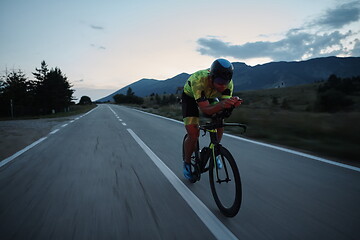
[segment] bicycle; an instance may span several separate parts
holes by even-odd
[[[234,217],[238,212],[240,208],[242,199],[242,190],[240,174],[236,163],[230,152],[220,144],[217,138],[217,129],[228,126],[235,126],[243,128],[243,133],[246,133],[247,126],[239,123],[224,123],[224,119],[230,116],[233,109],[225,109],[225,110],[212,116],[210,122],[199,126],[199,129],[204,132],[203,137],[208,131],[210,136],[210,143],[208,147],[203,147],[200,152],[199,141],[198,139],[196,149],[191,158],[191,162],[193,178],[192,183],[200,180],[201,174],[209,171],[209,178],[212,194],[219,209],[226,217]],[[231,183],[235,183],[233,187],[226,186],[226,191],[225,199],[222,197],[220,187],[225,184],[228,185]],[[184,146],[184,142],[188,134],[185,134],[183,141],[183,160],[185,160]],[[234,187],[235,192],[230,197],[228,192]],[[222,168],[217,162],[217,157],[219,157],[222,164]]]

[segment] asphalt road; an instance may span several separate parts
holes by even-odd
[[[233,218],[222,217],[212,197],[207,174],[197,184],[190,184],[182,177],[181,142],[185,131],[182,124],[123,107],[112,105],[101,105],[88,114],[59,128],[18,156],[7,160],[0,168],[0,239],[205,239],[360,239],[360,173],[358,168],[350,169],[316,160],[299,155],[227,136],[223,138],[222,144],[228,148],[235,157],[240,170],[243,187],[243,201],[239,214]],[[201,144],[208,143],[207,137]]]

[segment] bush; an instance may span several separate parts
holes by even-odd
[[[352,105],[354,102],[346,96],[358,90],[358,88],[360,77],[348,78],[343,79],[339,78],[335,75],[331,75],[328,79],[328,81],[318,87],[317,98],[315,105],[317,110],[321,111],[334,112],[342,110]]]
[[[316,105],[317,105],[319,110],[322,111],[332,112],[339,111],[353,104],[352,100],[346,97],[345,93],[339,91],[334,89],[329,89],[328,91],[322,92],[319,93]]]
[[[285,109],[289,110],[290,108],[290,106],[286,98],[284,98],[281,104],[281,108],[284,109]]]
[[[117,104],[136,104],[140,105],[144,103],[144,99],[140,97],[133,95],[129,95],[131,96],[120,94],[116,94],[113,98]]]
[[[79,102],[79,105],[87,105],[92,104],[91,98],[87,96],[82,96]]]

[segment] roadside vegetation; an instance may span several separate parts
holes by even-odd
[[[41,68],[36,68],[33,74],[34,79],[30,79],[20,70],[5,71],[5,75],[0,77],[0,120],[35,118],[60,117],[77,114],[87,111],[87,109],[95,107],[96,105],[91,106],[92,102],[90,98],[86,96],[84,96],[80,99],[79,106],[75,106],[73,95],[74,91],[65,74],[57,67],[49,69],[45,61],[41,61]]]
[[[86,105],[82,105],[76,104],[78,105],[73,105],[69,106],[68,111],[52,113],[51,114],[35,115],[30,115],[15,117],[14,118],[8,117],[2,117],[1,116],[0,121],[17,120],[37,119],[56,118],[61,118],[66,117],[83,114],[98,106],[96,104]]]
[[[357,148],[360,144],[360,96],[360,77],[342,79],[332,75],[327,81],[306,85],[292,87],[240,92],[233,93],[243,99],[244,103],[235,110],[227,122],[240,122],[248,125],[248,131],[243,137],[291,148],[324,157],[353,164],[360,165],[360,152]],[[132,104],[131,106],[139,108],[146,111],[182,121],[181,106],[179,102],[180,94],[160,95],[153,94],[144,98],[144,102],[140,105]],[[236,135],[240,135],[237,129],[230,129],[226,131]],[[207,121],[203,117],[201,121]]]

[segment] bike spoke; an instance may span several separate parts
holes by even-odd
[[[222,168],[218,168],[216,160],[214,160],[214,157],[211,157],[212,165],[212,169],[209,174],[212,192],[216,203],[223,214],[230,217],[236,215],[240,207],[241,201],[241,184],[239,175],[237,167],[235,162],[230,153],[226,150],[222,150],[220,156],[222,163]]]

